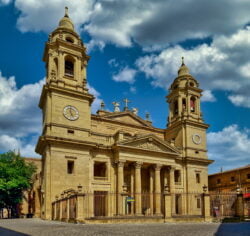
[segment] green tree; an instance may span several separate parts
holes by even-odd
[[[28,190],[32,185],[32,175],[35,173],[36,169],[35,165],[31,163],[26,163],[23,158],[11,151],[0,155],[0,208],[7,208],[9,213],[11,212],[12,217],[16,216],[17,210],[17,205],[22,202],[23,195],[23,191]]]

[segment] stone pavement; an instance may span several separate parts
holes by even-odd
[[[223,224],[217,223],[181,223],[137,224],[97,224],[93,225],[75,224],[52,221],[45,221],[38,219],[2,219],[0,222],[0,236],[25,236],[29,235],[40,236],[61,236],[68,235],[73,236],[77,235],[90,236],[111,236],[115,235],[132,236],[136,235],[137,236],[141,235],[154,236],[166,235],[171,236],[208,236],[212,235],[219,236],[250,236],[250,223],[227,223]]]

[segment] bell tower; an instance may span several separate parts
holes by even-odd
[[[183,154],[185,157],[190,156],[190,157],[207,158],[206,153],[206,130],[209,126],[204,123],[201,110],[200,101],[202,94],[203,90],[199,88],[199,84],[197,80],[191,75],[188,68],[184,62],[184,58],[182,58],[182,63],[178,71],[178,76],[171,85],[169,90],[169,94],[167,97],[167,101],[169,105],[169,114],[168,121],[165,139],[173,143],[179,148],[183,149]]]
[[[88,158],[88,152],[82,148],[82,143],[90,137],[91,121],[91,105],[95,97],[89,93],[87,88],[86,69],[90,57],[86,54],[86,49],[78,34],[74,31],[74,26],[68,14],[68,9],[66,6],[64,17],[60,20],[59,25],[50,35],[45,47],[43,59],[46,65],[46,83],[43,88],[39,104],[43,114],[43,122],[42,133],[38,141],[36,148],[36,152],[42,156],[42,160],[41,209],[41,217],[44,219],[51,219],[51,207],[52,202],[63,190],[71,188],[77,189],[76,183],[85,186],[88,180],[82,175],[88,171],[88,166],[85,162]]]

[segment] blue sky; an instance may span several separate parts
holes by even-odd
[[[0,46],[0,148],[1,152],[20,148],[22,156],[35,156],[34,147],[41,130],[41,112],[37,106],[45,74],[45,66],[42,60],[44,45],[49,33],[56,27],[64,12],[64,6],[68,5],[71,18],[75,23],[75,27],[87,47],[91,58],[88,68],[88,82],[92,93],[97,97],[92,109],[94,113],[103,99],[108,109],[113,110],[112,101],[122,101],[125,97],[133,102],[129,106],[139,108],[139,115],[144,118],[146,112],[149,112],[154,125],[161,128],[165,128],[168,109],[165,98],[168,93],[167,89],[175,77],[183,55],[192,75],[200,82],[200,86],[204,91],[202,105],[202,110],[206,123],[211,125],[208,131],[208,144],[209,158],[216,161],[209,168],[210,173],[218,171],[222,168],[227,169],[250,164],[250,30],[249,1],[224,0],[218,1],[182,0],[178,1],[168,0],[126,0],[122,1],[114,0],[76,0],[72,1],[62,0],[11,0],[0,0],[0,27],[1,31]]]

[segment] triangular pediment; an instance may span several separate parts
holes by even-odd
[[[133,125],[137,125],[141,126],[152,127],[152,125],[148,122],[144,120],[138,116],[129,111],[124,111],[126,112],[113,112],[113,113],[102,116],[103,118],[110,119],[116,121]]]
[[[158,152],[170,154],[175,155],[180,155],[180,153],[178,149],[172,146],[167,142],[163,140],[162,140],[154,135],[150,134],[151,135],[142,136],[134,138],[129,140],[123,141],[118,142],[117,145],[119,147],[139,149],[144,150]]]

